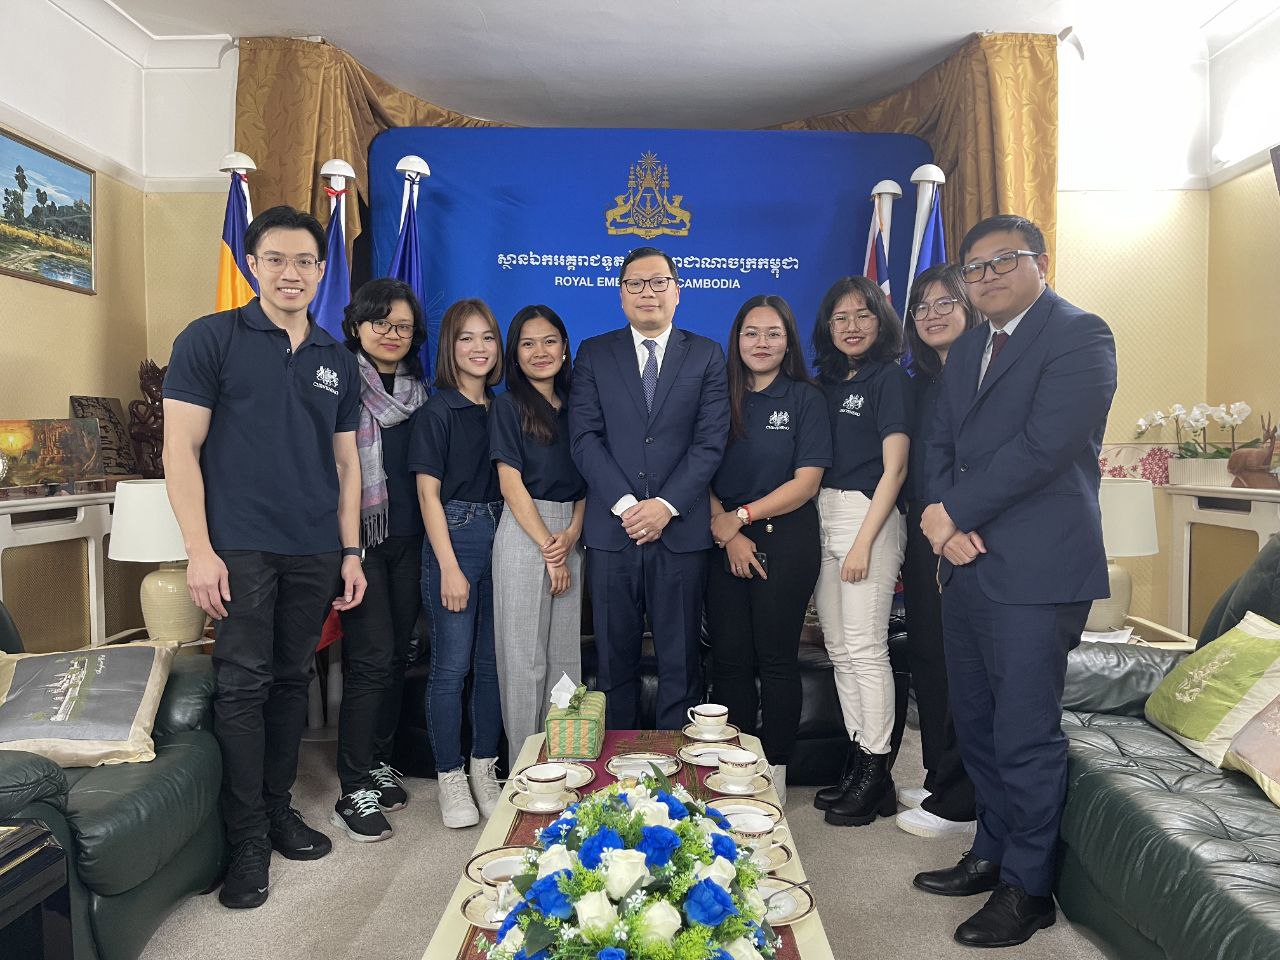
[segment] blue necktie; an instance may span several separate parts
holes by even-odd
[[[656,355],[657,342],[651,339],[644,339],[641,344],[648,350],[648,357],[642,372],[642,381],[644,397],[647,410],[651,411],[658,378],[658,367]]]

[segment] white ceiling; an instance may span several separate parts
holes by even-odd
[[[650,0],[645,4],[602,0],[109,0],[153,35],[322,36],[394,84],[436,104],[469,115],[524,125],[701,127],[755,127],[858,105],[898,88],[950,54],[974,31],[1057,33],[1110,9],[1099,0],[793,0]],[[1224,8],[1250,6],[1255,0],[1112,0],[1128,10],[1164,19],[1175,15],[1198,28]]]

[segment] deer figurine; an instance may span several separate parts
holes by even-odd
[[[1280,489],[1280,482],[1271,466],[1276,444],[1278,427],[1268,416],[1263,418],[1262,446],[1237,450],[1232,453],[1228,461],[1228,470],[1235,477],[1232,487],[1262,489]]]

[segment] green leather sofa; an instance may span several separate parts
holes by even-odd
[[[183,655],[176,658],[158,710],[154,732],[156,757],[152,762],[64,769],[45,758],[28,752],[0,750],[0,818],[33,818],[44,822],[66,850],[75,960],[136,960],[160,923],[185,897],[210,889],[224,869],[226,851],[218,804],[221,770],[220,750],[212,732],[213,674],[208,656]],[[0,651],[21,652],[21,642],[9,614],[0,603]],[[2,944],[0,957],[38,956],[30,945]]]
[[[1065,915],[1093,935],[1107,955],[1118,960],[1269,960],[1280,957],[1280,811],[1248,777],[1209,765],[1143,719],[1144,702],[1183,654],[1137,645],[1083,643],[1070,655],[1064,699],[1063,727],[1069,741],[1068,793],[1060,833],[1060,863],[1056,894]],[[1201,634],[1201,646],[1227,631],[1249,609],[1280,623],[1280,540],[1273,539],[1217,604]]]

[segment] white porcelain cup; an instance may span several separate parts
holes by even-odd
[[[514,854],[495,859],[485,864],[480,871],[482,879],[486,884],[496,887],[508,881],[525,870],[525,862],[521,856]]]
[[[718,767],[722,779],[731,787],[745,788],[754,776],[764,772],[767,767],[767,760],[746,749],[729,749],[720,751]]]
[[[515,789],[528,795],[535,804],[548,805],[563,794],[567,785],[568,768],[561,763],[542,763],[529,766],[512,780]]]
[[[698,733],[709,736],[714,736],[723,732],[726,726],[728,718],[728,708],[724,705],[708,703],[694,706],[687,711],[687,716]]]
[[[770,817],[754,813],[741,813],[728,816],[730,835],[738,842],[756,852],[764,851],[782,845],[790,839],[789,829],[784,825],[780,824],[775,825]]]

